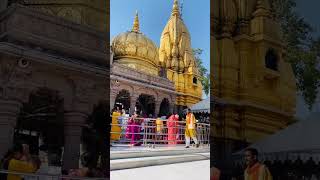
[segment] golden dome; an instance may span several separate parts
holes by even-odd
[[[159,52],[159,56],[160,64],[166,68],[181,72],[187,72],[190,66],[194,65],[196,63],[193,63],[195,60],[191,46],[191,41],[190,34],[186,26],[181,18],[178,6],[178,1],[176,0],[174,2],[172,13],[171,16],[164,29],[161,36]]]
[[[138,14],[136,14],[132,30],[128,32],[122,33],[118,35],[113,39],[112,44],[112,50],[114,54],[114,61],[119,63],[144,72],[155,75],[158,75],[158,66],[159,60],[158,49],[154,42],[140,32],[139,27],[139,23]]]

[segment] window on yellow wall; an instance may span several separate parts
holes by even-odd
[[[197,78],[195,76],[193,79],[193,84],[197,84]]]
[[[276,71],[278,71],[278,59],[276,51],[273,49],[269,49],[266,54],[265,59],[265,64],[266,68]]]

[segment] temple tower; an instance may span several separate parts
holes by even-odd
[[[167,78],[174,82],[176,90],[179,94],[177,98],[176,105],[179,107],[184,108],[195,104],[201,100],[202,96],[202,85],[201,85],[199,73],[195,58],[192,51],[190,34],[188,30],[181,17],[179,9],[179,4],[177,0],[174,0],[174,4],[170,18],[165,27],[161,35],[159,53],[160,66],[166,69],[167,73]]]
[[[212,90],[213,96],[221,102],[215,107],[213,125],[213,132],[217,145],[233,152],[276,132],[293,122],[293,116],[295,112],[296,92],[295,78],[290,64],[284,60],[286,52],[281,37],[281,32],[280,27],[274,17],[271,4],[269,0],[233,0],[227,1],[221,0],[217,0],[212,3],[211,17],[212,25],[211,29],[212,51],[212,66],[213,82]]]

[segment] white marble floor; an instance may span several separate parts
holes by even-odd
[[[111,180],[210,180],[210,163],[209,159],[204,161],[200,161],[184,163],[159,166],[154,166],[141,168],[121,170],[117,171],[111,171]]]

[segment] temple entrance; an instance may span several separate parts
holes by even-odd
[[[166,98],[164,98],[161,103],[160,105],[160,109],[158,117],[159,116],[167,116],[167,117],[173,112],[170,112],[170,104],[168,99]]]
[[[129,110],[130,106],[130,95],[129,91],[125,90],[121,90],[117,96],[116,98],[114,107],[117,108],[118,106],[120,110],[121,109]]]
[[[63,98],[60,97],[57,91],[55,91],[45,88],[41,88],[36,91],[30,95],[28,102],[23,104],[17,122],[14,135],[14,142],[19,143],[24,143],[29,144],[30,148],[30,153],[35,155],[39,155],[39,151],[47,152],[48,161],[49,165],[61,165],[60,161],[62,153],[62,148],[64,145],[64,131],[63,133],[64,125],[63,127],[64,117]]]
[[[149,114],[154,115],[155,113],[155,98],[153,96],[144,94],[141,94],[138,98],[136,105],[136,110],[141,113],[141,116],[145,117],[151,115]]]

